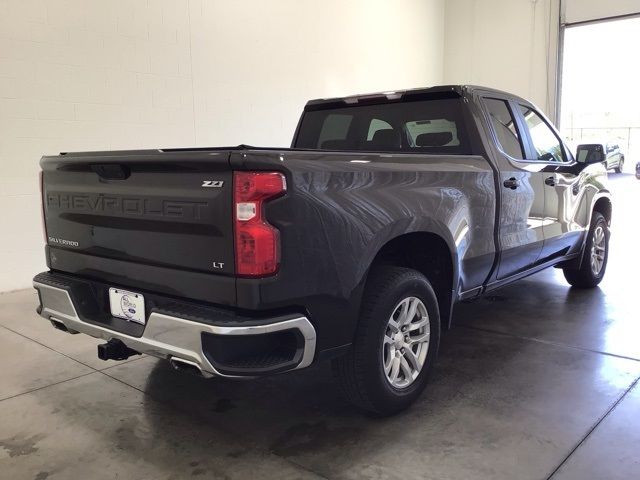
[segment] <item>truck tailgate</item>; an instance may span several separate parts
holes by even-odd
[[[234,248],[232,206],[233,181],[229,161],[230,150],[206,151],[169,151],[152,150],[59,155],[42,158],[44,213],[47,241],[51,258],[59,251],[61,258],[75,258],[76,271],[79,257],[96,259],[86,265],[106,265],[111,258],[113,266],[137,264],[148,267],[147,272],[178,271],[210,276],[232,276],[234,272]],[[162,279],[147,278],[148,283],[162,283]],[[64,265],[52,263],[52,268],[65,270]]]

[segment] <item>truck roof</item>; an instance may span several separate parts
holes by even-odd
[[[341,97],[314,99],[306,103],[305,110],[311,110],[342,107],[349,105],[360,104],[393,102],[396,101],[441,98],[457,98],[478,90],[486,91],[508,96],[526,102],[526,100],[511,93],[488,87],[473,85],[438,85],[440,86],[424,87],[418,88],[360,94]]]

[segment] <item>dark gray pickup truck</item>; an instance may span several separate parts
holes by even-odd
[[[436,360],[441,332],[450,326],[453,303],[482,294],[553,265],[562,268],[570,285],[594,288],[605,273],[612,208],[601,150],[579,150],[576,161],[550,122],[532,104],[511,94],[480,87],[445,86],[307,102],[290,148],[233,147],[73,153],[42,157],[42,194],[48,270],[33,279],[40,298],[38,313],[59,329],[106,339],[97,352],[102,359],[123,359],[140,352],[169,360],[175,368],[206,376],[253,377],[303,368],[330,358],[340,385],[353,403],[378,414],[391,414],[408,406],[422,391]]]

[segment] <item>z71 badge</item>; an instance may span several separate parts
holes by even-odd
[[[214,180],[206,180],[202,182],[202,187],[215,188],[220,188],[224,185],[224,181]]]

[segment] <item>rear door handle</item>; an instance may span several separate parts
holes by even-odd
[[[516,177],[511,177],[511,178],[504,181],[503,183],[504,187],[514,190],[518,188],[520,185],[520,181],[515,178]]]
[[[549,177],[547,177],[544,181],[545,184],[549,186],[555,186],[556,184],[555,177],[551,176]]]

